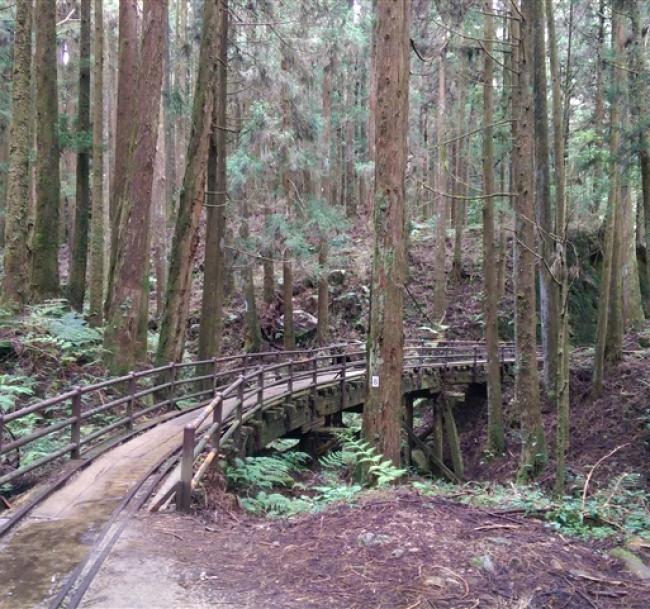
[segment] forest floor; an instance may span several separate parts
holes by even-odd
[[[578,541],[548,529],[542,523],[514,514],[466,506],[440,497],[427,497],[405,487],[390,491],[366,493],[357,505],[335,505],[320,513],[277,520],[259,518],[226,508],[197,516],[151,515],[139,517],[122,538],[87,593],[83,607],[90,609],[145,609],[155,597],[157,609],[535,609],[646,609],[650,591],[650,582],[633,577],[608,552],[612,543]]]

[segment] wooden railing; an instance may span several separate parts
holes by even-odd
[[[193,362],[171,363],[161,367],[139,371],[91,385],[74,387],[61,394],[7,413],[0,413],[0,464],[17,454],[17,466],[0,477],[0,485],[11,482],[32,471],[64,458],[79,459],[99,444],[121,438],[125,439],[158,423],[192,409],[204,407],[193,422],[184,429],[183,449],[184,487],[179,496],[186,497],[191,491],[193,461],[211,441],[212,450],[238,430],[244,422],[263,407],[265,391],[278,387],[290,395],[296,386],[314,388],[327,381],[327,375],[337,375],[341,384],[353,373],[362,374],[365,367],[365,354],[362,343],[352,344],[338,344],[319,349],[251,353]],[[416,339],[405,341],[405,367],[416,367],[425,365],[448,366],[460,360],[476,364],[486,357],[483,343],[445,342]],[[48,445],[29,463],[20,463],[19,453],[31,447],[33,454],[38,442],[48,439]],[[512,345],[505,344],[500,347],[500,360],[512,359]],[[211,415],[212,422],[199,438],[198,432]],[[22,436],[15,430],[29,425],[34,429]],[[199,478],[210,464],[204,461]],[[41,417],[37,425],[33,425],[34,416]]]

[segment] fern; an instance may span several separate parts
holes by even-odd
[[[20,375],[14,375],[4,374],[0,376],[0,411],[8,412],[14,409],[16,401],[19,397],[30,397],[34,395],[33,385],[34,381],[32,378]]]
[[[354,470],[358,481],[368,486],[384,486],[396,481],[406,473],[406,469],[396,468],[391,461],[383,458],[370,443],[360,438],[355,438],[357,431],[353,428],[349,428],[339,431],[337,435],[342,447],[340,451],[333,452],[321,458],[320,463],[325,470],[340,470],[349,469]]]
[[[310,459],[308,454],[291,451],[278,456],[249,457],[245,459],[235,459],[235,467],[229,467],[226,472],[227,479],[233,484],[245,487],[250,490],[257,489],[270,489],[274,487],[292,488],[295,482],[292,473],[305,470],[305,465]]]

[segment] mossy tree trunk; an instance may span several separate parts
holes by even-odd
[[[322,118],[323,122],[322,145],[323,156],[321,168],[320,196],[324,205],[331,205],[331,182],[330,171],[331,163],[330,158],[331,138],[332,98],[332,78],[335,62],[335,52],[333,48],[329,52],[328,62],[324,68],[322,90]],[[320,346],[327,343],[329,336],[329,290],[327,268],[329,248],[328,237],[321,227],[321,235],[319,236],[318,267],[319,274],[318,279],[317,330],[317,341]],[[360,201],[360,205],[364,205],[365,201]]]
[[[539,254],[544,262],[538,266],[542,347],[544,356],[543,380],[548,394],[554,395],[557,376],[557,348],[558,294],[557,285],[549,270],[554,255],[555,245],[554,237],[556,233],[551,200],[550,181],[546,64],[546,52],[544,6],[544,0],[538,0],[535,4],[535,18],[533,53],[534,126],[535,140],[535,187],[536,217],[538,224]]]
[[[218,9],[218,58],[217,75],[215,81],[215,101],[213,111],[213,129],[208,160],[207,186],[206,233],[203,286],[198,353],[201,360],[217,355],[220,348],[223,328],[224,276],[224,245],[227,191],[226,161],[227,145],[226,131],[227,79],[228,9],[228,0],[221,0]]]
[[[138,4],[136,0],[119,0],[119,28],[117,70],[117,96],[115,118],[113,162],[113,170],[110,188],[109,210],[110,224],[110,239],[108,279],[104,314],[108,318],[110,302],[112,297],[116,262],[118,227],[120,213],[119,206],[123,198],[126,182],[131,137],[135,118],[136,92],[139,56],[138,37]]]
[[[75,208],[70,277],[68,292],[70,303],[76,311],[82,311],[86,292],[86,271],[87,265],[90,207],[90,152],[92,147],[90,125],[90,106],[91,38],[91,10],[92,0],[81,0],[80,7],[79,73],[79,86],[77,114],[77,154]]]
[[[462,278],[462,245],[466,211],[467,181],[467,174],[469,166],[469,139],[461,138],[456,142],[455,165],[456,180],[454,182],[453,192],[459,196],[452,203],[454,230],[454,244],[451,275],[454,282],[458,285]],[[470,61],[468,53],[462,47],[459,51],[459,65],[460,69],[457,80],[458,110],[458,122],[461,132],[466,129],[467,81],[470,70]]]
[[[443,193],[447,192],[448,186],[446,162],[447,162],[447,148],[444,141],[446,118],[446,64],[445,51],[443,50],[438,60],[438,91],[436,121],[437,147],[437,154],[435,184],[437,191],[435,198],[435,226],[433,284],[433,315],[435,321],[443,321],[446,312],[447,300],[447,283],[445,267],[446,263],[446,227],[448,211],[448,203],[446,197]]]
[[[485,16],[484,30],[485,46],[483,80],[484,85],[483,96],[483,124],[487,126],[484,131],[482,143],[484,196],[483,207],[483,256],[485,331],[488,367],[488,419],[487,452],[498,455],[504,451],[505,445],[502,417],[502,403],[501,374],[498,353],[498,268],[495,241],[494,198],[491,196],[495,189],[493,128],[489,126],[493,121],[493,95],[494,63],[492,57],[492,40],[494,36],[493,7],[492,0],[486,0],[484,4]]]
[[[132,369],[146,354],[146,344],[141,337],[146,337],[146,324],[143,329],[143,312],[147,307],[148,288],[146,284],[148,280],[150,217],[154,168],[160,111],[164,44],[164,29],[167,25],[167,0],[146,0],[143,6],[142,45],[140,64],[137,77],[137,90],[150,92],[138,100],[136,116],[134,118],[126,167],[126,177],[120,200],[116,203],[118,209],[115,261],[112,293],[108,295],[109,303],[104,336],[105,361],[113,373],[122,374]]]
[[[559,64],[557,54],[557,43],[555,31],[555,22],[552,0],[546,0],[545,4],[548,35],[548,49],[552,90],[552,108],[555,210],[556,240],[553,266],[555,273],[553,278],[559,286],[559,298],[557,332],[557,381],[555,385],[555,399],[557,416],[556,435],[556,464],[555,493],[560,497],[564,492],[566,477],[566,456],[569,444],[570,406],[569,347],[569,322],[568,299],[570,288],[566,258],[567,205],[565,189],[565,145],[562,124],[562,106]]]
[[[612,349],[612,341],[618,333],[616,329],[612,332],[611,323],[616,321],[617,313],[616,309],[620,309],[620,303],[612,302],[612,296],[617,299],[616,278],[619,270],[614,266],[616,255],[616,233],[619,220],[620,174],[621,170],[619,156],[621,141],[620,82],[622,78],[622,66],[617,63],[622,61],[624,34],[619,12],[623,9],[623,0],[616,0],[613,7],[612,32],[612,49],[614,49],[614,59],[611,69],[612,92],[613,98],[610,106],[609,171],[609,191],[605,227],[604,243],[598,306],[598,317],[592,388],[593,396],[598,397],[602,392],[605,364],[605,359],[615,355],[615,349]]]
[[[183,355],[191,285],[193,263],[199,239],[198,230],[199,222],[204,205],[207,162],[212,131],[218,44],[218,29],[217,21],[219,0],[205,0],[198,71],[193,105],[192,124],[187,151],[187,160],[179,202],[171,251],[165,303],[156,358],[157,363],[180,361]]]
[[[647,73],[647,63],[645,59],[643,44],[643,35],[639,7],[639,3],[633,0],[628,0],[628,9],[631,21],[631,49],[630,54],[631,70],[629,74],[630,82],[630,91],[631,111],[633,126],[637,131],[637,152],[641,174],[642,196],[642,202],[637,203],[643,210],[644,225],[637,226],[637,230],[644,235],[645,248],[646,252],[645,279],[647,290],[645,307],[646,315],[650,316],[650,262],[650,208],[650,136],[649,117],[647,107],[647,101],[650,95],[650,86]]]
[[[372,265],[370,318],[367,347],[367,396],[363,416],[363,431],[366,439],[395,464],[400,464],[401,448],[403,342],[403,293],[406,269],[405,234],[405,174],[407,154],[410,6],[409,0],[397,0],[393,2],[378,2],[376,6],[375,39],[382,42],[376,46],[375,74],[377,90],[375,122],[374,242]]]
[[[533,104],[533,62],[532,47],[536,15],[535,4],[538,0],[522,0],[520,21],[513,21],[513,41],[520,41],[513,49],[516,55],[514,63],[516,71],[513,93],[514,137],[513,162],[514,166],[515,204],[514,285],[515,307],[515,339],[516,361],[515,398],[521,418],[522,452],[519,479],[524,482],[535,478],[545,466],[547,459],[547,451],[541,415],[536,342],[535,243]]]
[[[94,0],[94,44],[93,99],[92,111],[93,117],[92,185],[92,204],[89,259],[89,321],[92,326],[102,325],[103,317],[104,257],[104,152],[104,98],[103,94],[104,46],[103,0]]]
[[[32,25],[32,0],[18,0],[16,4],[16,15],[14,39],[14,57],[12,81],[12,113],[9,138],[9,164],[7,180],[7,197],[4,252],[4,275],[2,283],[3,299],[12,305],[19,307],[27,302],[29,295],[29,277],[28,268],[29,260],[28,237],[28,204],[30,196],[30,157],[33,119],[31,97]]]
[[[59,162],[58,95],[57,77],[56,2],[42,2],[34,12],[35,43],[34,68],[36,91],[36,108],[35,131],[36,135],[35,190],[35,209],[32,245],[31,288],[33,299],[39,301],[59,296],[60,290],[58,260],[59,226],[60,173]]]

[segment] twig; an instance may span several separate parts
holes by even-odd
[[[582,496],[582,512],[584,513],[585,509],[586,499],[588,491],[588,487],[591,479],[596,468],[607,459],[617,452],[621,449],[629,445],[629,443],[625,443],[625,444],[618,446],[602,457],[593,465],[589,472],[584,485]]]

